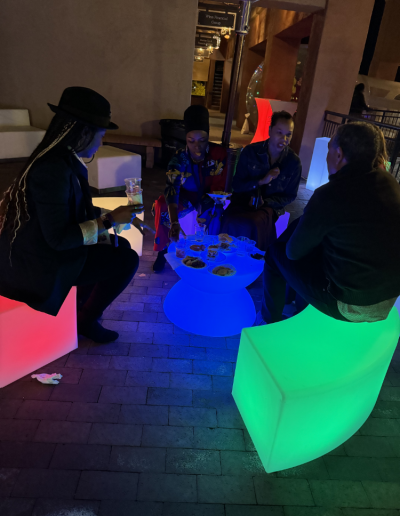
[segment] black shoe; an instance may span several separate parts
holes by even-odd
[[[117,332],[107,329],[102,327],[100,323],[96,319],[96,321],[90,323],[78,322],[77,330],[79,334],[95,342],[100,344],[105,343],[112,342],[118,339],[119,335]]]
[[[159,252],[156,260],[153,265],[153,271],[156,272],[161,272],[164,268],[166,263],[166,259],[164,255],[167,253],[167,250],[163,250]]]

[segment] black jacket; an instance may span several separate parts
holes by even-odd
[[[269,163],[268,146],[268,140],[247,145],[242,151],[232,183],[233,190],[232,203],[248,206],[251,197],[260,194],[264,201],[264,205],[272,208],[278,212],[282,212],[285,206],[295,200],[300,182],[302,169],[300,160],[293,150],[288,147],[283,151],[278,161],[272,164]],[[270,182],[268,185],[258,186],[258,181],[264,177],[269,171],[269,170],[279,166],[280,172],[278,177]]]
[[[87,186],[87,170],[70,152],[62,156],[46,155],[33,165],[27,176],[27,200],[30,219],[18,233],[12,247],[10,265],[10,235],[4,232],[0,237],[0,295],[26,303],[34,309],[53,315],[57,314],[83,267],[87,256],[88,248],[83,245],[83,237],[79,224],[96,216],[89,196],[89,203],[82,190]]]
[[[317,247],[321,247],[323,258],[323,267],[330,284],[329,290],[336,299],[348,304],[366,306],[400,296],[400,185],[389,173],[380,169],[372,169],[367,165],[355,163],[344,167],[338,172],[330,177],[328,183],[316,189],[306,207],[297,227],[287,245],[287,256],[295,261],[306,256]]]

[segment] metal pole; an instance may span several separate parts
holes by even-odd
[[[235,105],[235,100],[238,83],[245,36],[248,34],[249,28],[249,19],[252,0],[240,0],[240,18],[235,28],[236,36],[235,53],[234,53],[231,76],[229,98],[222,139],[222,146],[228,149],[230,144],[231,128],[233,120]]]

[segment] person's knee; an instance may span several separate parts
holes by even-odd
[[[139,257],[135,250],[128,248],[120,247],[122,248],[118,248],[118,258],[116,261],[117,263],[115,264],[117,273],[129,277],[133,277],[136,272],[138,268],[139,262]]]
[[[118,240],[118,245],[119,247],[127,249],[131,249],[131,245],[129,241],[125,238],[123,237],[119,237]]]
[[[265,264],[264,268],[269,266],[269,268],[274,267],[277,262],[279,262],[281,256],[286,254],[286,244],[277,241],[268,247],[266,252],[264,256]]]

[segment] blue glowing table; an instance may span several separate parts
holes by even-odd
[[[400,322],[397,309],[393,308],[386,320],[373,323],[347,323],[330,318],[309,305],[303,312],[287,320],[274,324],[246,329],[242,332],[232,394],[266,471],[270,473],[297,466],[321,456],[336,448],[353,435],[367,419],[375,404],[398,341]]]
[[[224,264],[230,264],[234,266],[237,272],[233,277],[220,277],[210,274],[206,268],[201,270],[191,269],[176,262],[175,249],[172,244],[166,258],[181,278],[171,289],[164,302],[164,312],[169,319],[180,328],[199,335],[218,337],[224,337],[239,334],[243,328],[252,326],[255,319],[256,313],[253,301],[246,287],[256,280],[263,270],[264,261],[253,259],[247,256],[241,258],[235,254],[226,255],[226,260],[220,263],[209,264],[210,268]]]

